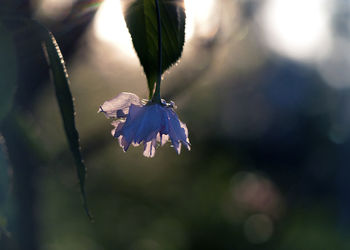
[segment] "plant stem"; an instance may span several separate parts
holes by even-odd
[[[152,101],[153,102],[161,103],[160,93],[160,89],[162,72],[162,39],[161,24],[160,11],[159,4],[158,0],[155,0],[155,3],[157,15],[158,33],[158,70],[155,92],[153,96]]]

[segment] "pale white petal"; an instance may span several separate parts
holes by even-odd
[[[122,147],[124,152],[126,152],[130,144],[131,143],[129,143],[125,140],[123,136],[119,136],[121,137],[118,137],[118,139],[120,147]]]
[[[191,149],[190,144],[191,146],[188,136],[188,130],[186,124],[185,124],[180,121],[181,128],[182,127],[185,131],[185,135],[186,137],[182,139],[181,140],[186,147],[188,151],[189,150]]]
[[[150,158],[154,157],[156,149],[156,139],[154,139],[152,140],[143,144],[146,146],[144,146],[144,150],[143,154],[145,157],[149,157]]]
[[[181,153],[181,143],[178,141],[173,140],[175,141],[173,141],[172,139],[172,144],[178,155],[179,154]]]
[[[161,146],[162,146],[169,140],[169,136],[165,134],[160,134],[158,133],[157,137],[157,141],[159,141]]]
[[[111,130],[112,137],[113,136],[115,136],[116,132],[116,131],[120,131],[122,128],[124,124],[124,122],[120,120],[116,120],[112,122],[111,121],[111,126],[112,124],[115,128]]]
[[[104,104],[100,106],[100,108],[98,112],[102,112],[109,118],[117,118],[126,117],[129,111],[129,107],[133,104],[134,105],[140,106],[142,105],[141,101],[138,96],[132,93],[122,92],[112,99],[103,103]]]

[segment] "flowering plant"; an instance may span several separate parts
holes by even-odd
[[[151,1],[143,1],[137,0],[127,8],[125,15],[125,20],[132,38],[134,47],[146,74],[150,97],[148,101],[141,101],[139,97],[131,93],[122,92],[114,98],[105,102],[100,106],[99,111],[105,114],[107,118],[116,118],[111,124],[115,127],[112,131],[112,135],[119,140],[120,145],[126,152],[130,145],[137,146],[142,143],[144,144],[144,151],[143,155],[147,157],[154,157],[157,144],[164,145],[169,139],[177,153],[180,154],[182,144],[190,151],[190,143],[188,137],[188,131],[186,125],[180,121],[174,110],[176,105],[172,102],[168,103],[160,97],[160,89],[162,73],[179,59],[182,52],[184,41],[185,14],[183,6],[183,0],[173,0],[163,1],[159,0]],[[167,29],[162,35],[162,27]]]
[[[143,155],[147,157],[153,157],[158,143],[162,146],[170,139],[171,143],[178,154],[180,154],[181,148],[181,142],[190,151],[190,143],[188,137],[188,131],[186,125],[180,121],[174,110],[175,106],[174,102],[167,103],[163,100],[159,103],[142,101],[135,94],[123,92],[111,100],[107,101],[100,107],[99,112],[103,112],[108,118],[117,118],[111,123],[115,127],[112,131],[112,136],[119,139],[119,144],[126,152],[130,145],[137,146],[143,143],[144,145],[144,151]]]

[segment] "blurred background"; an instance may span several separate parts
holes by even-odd
[[[131,148],[125,154],[110,133],[112,127],[104,115],[97,113],[99,105],[123,91],[135,93],[142,98],[148,97],[146,79],[133,48],[122,14],[123,0],[2,0],[1,14],[31,17],[40,21],[52,30],[56,37],[66,60],[76,107],[76,119],[83,154],[88,170],[86,186],[89,204],[95,220],[91,224],[83,211],[74,164],[64,133],[59,111],[45,61],[33,32],[18,28],[16,24],[6,25],[15,31],[19,70],[19,86],[16,97],[22,128],[28,132],[33,151],[29,157],[35,164],[21,172],[29,174],[28,185],[17,182],[32,192],[26,198],[16,193],[16,178],[5,154],[0,154],[0,250],[19,249],[26,240],[31,242],[33,249],[50,250],[102,250],[117,249],[140,250],[202,250],[206,249],[273,250],[350,250],[350,164],[350,1],[344,0],[184,0],[187,14],[186,31],[186,42],[181,60],[164,75],[162,90],[164,99],[175,101],[180,119],[187,124],[192,148],[190,152],[184,150],[179,157],[169,144],[158,149],[154,159],[143,158],[141,147]],[[28,234],[21,223],[28,220],[34,229]]]

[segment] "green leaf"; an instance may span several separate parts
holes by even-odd
[[[89,218],[92,219],[87,204],[85,189],[85,184],[86,168],[83,161],[81,154],[79,140],[79,135],[76,128],[75,123],[75,116],[74,105],[72,95],[70,91],[68,74],[66,69],[64,60],[58,45],[52,33],[48,31],[46,31],[44,39],[44,47],[46,51],[48,62],[50,66],[52,75],[52,79],[55,87],[56,96],[59,106],[61,114],[63,121],[64,127],[71,151],[74,157],[82,195],[84,208]]]
[[[132,38],[133,44],[147,78],[149,91],[151,97],[153,93],[158,71],[158,39],[157,16],[155,1],[153,0],[135,0],[130,5],[126,7],[124,15],[126,23]],[[181,56],[184,43],[185,20],[184,1],[182,0],[159,0],[162,36],[162,73],[175,63]]]
[[[13,100],[17,85],[17,80],[18,70],[17,60],[14,43],[10,34],[0,23],[0,56],[1,54],[0,61],[0,122],[6,115],[12,107]]]

